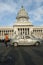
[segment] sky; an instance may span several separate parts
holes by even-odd
[[[0,0],[0,26],[13,26],[14,24],[15,21],[16,23],[16,18],[17,14],[21,7],[23,5],[25,9],[28,13],[30,20],[31,21],[33,25],[38,26],[43,26],[43,0]]]

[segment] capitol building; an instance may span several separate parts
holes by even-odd
[[[0,39],[4,39],[5,34],[7,33],[9,37],[9,39],[10,39],[13,37],[11,36],[18,35],[22,38],[26,37],[24,36],[29,36],[30,35],[37,38],[43,38],[43,26],[35,26],[31,23],[33,22],[30,22],[28,14],[24,8],[23,5],[20,10],[18,12],[16,18],[16,20],[12,27],[0,27]]]

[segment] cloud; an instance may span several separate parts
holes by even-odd
[[[20,0],[19,3],[20,4],[21,2],[21,5],[28,6],[30,6],[32,4],[32,0]]]
[[[41,6],[43,4],[43,0],[33,0],[36,4],[36,6]]]
[[[43,24],[39,25],[42,26],[43,26]]]
[[[14,4],[14,6],[12,4],[9,4],[4,2],[4,3],[3,2],[0,2],[0,23],[3,20],[5,22],[5,18],[7,22],[7,19],[10,19],[11,18],[12,19],[11,17],[13,17],[14,18],[16,13],[17,13],[17,10],[16,7],[17,7],[16,3]],[[9,20],[8,22],[10,22]],[[3,24],[3,22],[1,24]],[[8,23],[6,22],[6,24]],[[15,7],[14,6],[15,6]],[[13,14],[14,14],[14,15]],[[14,16],[14,17],[13,16]],[[9,18],[8,17],[9,17]],[[12,21],[13,21],[13,20]]]
[[[2,3],[0,3],[0,13],[6,11],[6,12],[10,12],[11,13],[16,12],[16,8],[15,8],[8,4]]]
[[[33,0],[38,3],[39,3],[43,2],[43,0]]]
[[[29,12],[29,15],[31,15],[33,20],[35,21],[39,21],[38,22],[43,20],[42,16],[43,18],[43,6],[41,7],[40,7],[33,11]]]

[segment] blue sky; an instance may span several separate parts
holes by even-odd
[[[0,0],[0,26],[11,26],[15,23],[13,22],[16,22],[16,18],[17,14],[21,7],[23,5],[25,9],[28,13],[30,20],[31,21],[33,25],[38,26],[43,26],[43,0]]]

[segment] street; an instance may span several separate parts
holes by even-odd
[[[1,47],[0,45],[0,65],[43,65],[43,44],[38,47],[32,46],[26,46],[14,47],[13,46],[11,47],[5,48],[7,47],[3,46]]]

